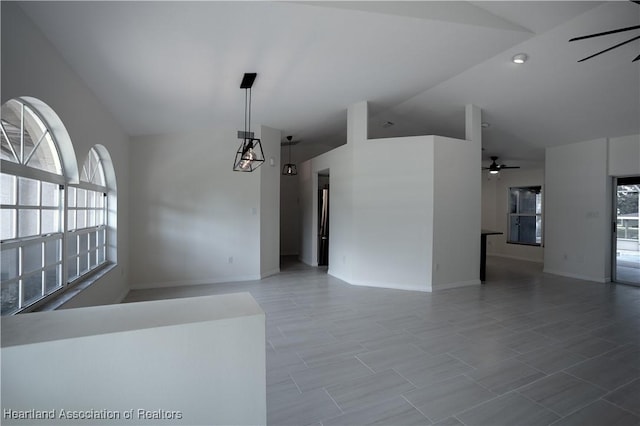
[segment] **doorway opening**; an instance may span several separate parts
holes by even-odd
[[[329,179],[330,181],[329,169],[318,172],[318,243],[317,248],[318,257],[317,261],[319,266],[328,267],[329,263],[329,193]]]
[[[612,269],[615,282],[640,286],[640,246],[639,231],[640,209],[639,197],[640,191],[640,176],[635,176],[615,179],[614,204],[614,223],[612,227],[613,231],[614,252],[612,258],[613,262]]]

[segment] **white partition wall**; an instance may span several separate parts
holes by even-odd
[[[300,164],[300,196],[302,219],[301,261],[316,265],[317,172],[330,169],[329,273],[352,284],[422,291],[479,284],[480,240],[480,199],[481,185],[477,173],[480,163],[480,143],[434,136],[376,139],[367,139],[367,102],[361,102],[348,109],[348,144]]]
[[[3,425],[73,425],[209,425],[220,424],[265,425],[266,418],[265,315],[249,293],[234,294],[82,308],[21,315],[3,318],[1,360]]]

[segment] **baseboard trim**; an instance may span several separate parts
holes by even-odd
[[[482,284],[478,278],[474,280],[464,281],[449,283],[442,284],[432,285],[434,291],[446,290],[451,289],[463,287],[473,286]]]
[[[495,253],[487,253],[487,256],[504,258],[516,260],[526,261],[534,263],[543,264],[545,260],[537,260],[519,256],[515,256],[503,254]]]
[[[380,283],[360,281],[354,281],[346,283],[357,286],[390,289],[397,290],[411,291],[424,292],[432,292],[431,288],[417,288],[413,286],[403,285],[384,283]]]
[[[607,277],[599,278],[578,274],[571,273],[544,268],[542,273],[546,273],[565,277],[588,281],[600,283],[605,283],[611,280]]]
[[[275,275],[281,272],[279,267],[263,273],[261,273],[260,278],[261,279],[267,278],[267,277]]]
[[[160,288],[178,287],[196,285],[217,284],[261,280],[261,275],[246,275],[244,276],[236,276],[212,278],[211,279],[195,280],[170,281],[146,283],[139,283],[131,285],[131,290],[136,290]]]

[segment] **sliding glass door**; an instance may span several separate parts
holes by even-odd
[[[614,252],[613,261],[614,281],[627,284],[640,285],[640,247],[639,230],[640,208],[639,198],[640,190],[640,176],[635,177],[617,178],[615,184],[615,191],[614,216],[615,221],[614,234]]]

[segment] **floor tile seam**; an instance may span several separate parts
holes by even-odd
[[[343,410],[340,406],[330,394],[326,388],[327,387],[323,387],[322,389],[325,393],[331,400],[338,409],[340,412],[342,414],[340,415],[345,414],[345,410]],[[329,420],[330,418],[326,419],[322,419],[321,421],[325,420]],[[336,417],[338,416],[333,416]]]
[[[301,389],[293,377],[291,373],[287,373],[287,374],[289,377],[289,378],[294,384],[300,395],[304,394],[303,393]]]
[[[611,404],[611,402],[606,400],[603,400],[602,397],[599,397],[584,404],[580,405],[565,415],[563,418],[567,418],[576,413],[601,400],[612,405],[616,405],[615,404]],[[637,415],[634,416],[638,417]]]
[[[531,361],[528,362],[523,360],[519,360],[528,366],[532,368],[538,369],[540,371],[547,375],[551,375],[556,373],[559,372],[563,372],[567,369],[572,368],[579,364],[587,360],[585,359],[581,360],[580,360],[575,363],[563,368],[563,369],[548,372],[540,369],[536,367],[530,363]],[[519,357],[521,356],[523,355],[519,355]]]
[[[514,392],[526,399],[539,406],[557,415],[558,415],[559,419],[561,419],[566,416],[541,403],[529,397],[521,392],[519,391],[523,388],[527,386],[524,386],[517,389],[514,389],[513,392]],[[534,382],[533,382],[529,384],[532,385],[536,382]],[[540,379],[541,380],[545,378]],[[538,380],[535,381],[537,382]]]
[[[608,391],[600,398],[604,398],[609,395],[615,392],[616,392],[622,388],[627,386],[637,381],[640,381],[640,376],[637,377],[633,379],[629,382],[623,384],[610,391]]]
[[[568,371],[567,370],[573,367],[567,367],[567,369],[560,370],[559,372],[565,373],[573,378],[581,381],[596,387],[597,388],[605,392],[605,394],[609,392],[609,390],[599,385],[584,378],[582,378],[573,374]]]
[[[444,354],[445,354],[456,360],[461,363],[471,368],[472,368],[473,371],[477,371],[478,369],[478,368],[468,363],[449,352],[445,352]]]
[[[422,415],[432,424],[436,423],[435,422],[435,421],[424,413],[420,408],[416,406],[407,398],[406,398],[404,394],[401,394],[400,397],[402,398],[415,409]]]
[[[377,374],[377,372],[371,367],[358,357],[359,354],[355,354],[354,357],[355,358],[362,364],[367,368],[374,374]]]
[[[628,409],[617,404],[616,403],[609,400],[604,399],[604,397],[601,397],[597,400],[602,400],[616,407],[617,408],[630,414],[637,418],[639,421],[640,419],[640,415],[633,412]]]
[[[423,389],[415,383],[410,380],[409,378],[404,376],[403,374],[396,370],[396,367],[392,367],[391,370],[395,372],[397,374],[402,378],[408,382],[416,388],[413,390],[422,389]]]
[[[587,357],[583,355],[577,354],[578,355],[583,356],[585,359],[579,363],[572,366],[565,368],[570,368],[579,364],[582,364],[596,359],[601,357],[608,361],[612,361],[608,358],[603,356],[607,353],[606,352],[595,356]],[[640,369],[639,369],[635,367],[626,365],[629,367],[638,371],[639,375],[640,373]],[[624,345],[619,345],[622,346]]]
[[[373,402],[369,402],[364,404],[365,407],[370,406],[377,403],[383,403],[391,400],[398,397],[403,395],[394,393],[389,395],[382,395],[382,398]],[[326,388],[322,388],[331,398],[334,403],[338,406],[342,413],[341,415],[347,415],[357,411],[362,407],[358,405],[350,410],[343,409],[335,400],[330,394]],[[328,418],[324,420],[329,420]],[[416,389],[411,389],[414,390]]]
[[[512,389],[509,389],[508,387],[515,382],[523,378],[521,377],[520,377],[515,380],[510,381],[506,385],[502,385],[507,387],[507,390],[503,392],[499,392],[490,388],[487,387],[477,380],[469,376],[467,376],[477,384],[482,386],[488,390],[501,396],[502,396],[517,390],[530,384],[535,382],[529,382],[527,383]],[[534,380],[536,381],[540,379],[550,376],[542,372],[538,371],[540,373],[544,375],[538,379]]]
[[[459,411],[453,413],[448,417],[456,417],[457,420],[459,415],[468,412],[485,404],[488,404],[504,396],[504,394],[497,394],[494,392],[481,385],[480,385],[489,392],[493,394],[494,396],[488,399],[482,401],[474,405],[466,407]],[[442,418],[438,421],[443,420]]]

